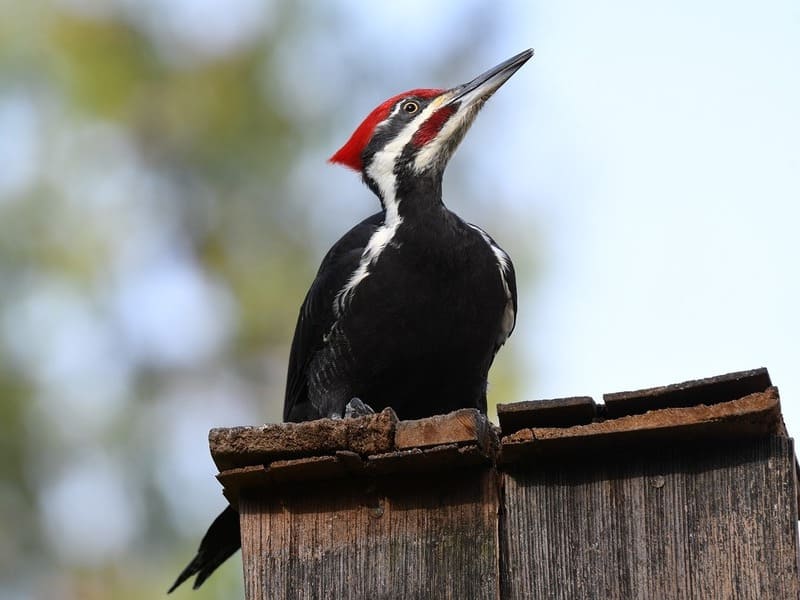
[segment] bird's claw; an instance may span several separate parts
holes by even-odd
[[[356,418],[375,414],[375,411],[368,405],[356,397],[353,397],[345,407],[344,416],[346,418]]]

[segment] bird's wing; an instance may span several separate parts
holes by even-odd
[[[301,307],[291,348],[288,370],[283,416],[284,421],[298,421],[319,418],[314,412],[308,401],[307,369],[315,354],[325,346],[324,338],[331,330],[336,320],[333,305],[336,296],[359,265],[363,252],[371,236],[383,221],[384,213],[376,213],[352,228],[326,254]]]
[[[473,224],[467,224],[480,234],[491,249],[495,257],[500,273],[501,280],[508,298],[508,304],[501,323],[501,330],[498,334],[498,339],[495,348],[495,354],[511,334],[515,326],[517,311],[517,299],[516,278],[514,266],[509,256],[495,241],[489,234],[479,227]]]
[[[507,285],[509,291],[511,303],[511,307],[513,311],[511,325],[506,335],[506,339],[510,336],[513,331],[516,321],[517,309],[518,305],[515,269],[513,263],[508,255],[506,255],[508,258],[504,269],[506,285]]]

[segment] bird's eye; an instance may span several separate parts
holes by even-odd
[[[412,114],[416,113],[419,109],[419,104],[415,101],[409,101],[405,102],[402,106],[403,111],[408,114]]]

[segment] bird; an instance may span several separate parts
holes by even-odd
[[[514,330],[517,311],[516,275],[511,258],[486,231],[461,219],[442,202],[442,184],[445,167],[486,101],[534,54],[530,48],[506,60],[464,84],[448,89],[418,88],[394,96],[376,106],[329,161],[355,170],[381,203],[381,210],[360,222],[341,237],[327,252],[300,308],[289,359],[283,414],[284,422],[363,416],[390,406],[401,420],[423,418],[467,407],[486,412],[488,372],[497,352]],[[241,546],[238,513],[229,505],[210,526],[195,556],[168,592],[195,574],[194,589]]]

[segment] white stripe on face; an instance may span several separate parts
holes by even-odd
[[[363,252],[358,266],[334,300],[334,314],[338,317],[345,309],[346,305],[359,283],[369,275],[369,266],[376,262],[381,253],[392,240],[403,221],[399,213],[399,200],[396,196],[396,186],[395,165],[416,131],[442,103],[442,98],[435,98],[422,112],[405,126],[396,137],[387,143],[385,147],[376,152],[366,170],[366,175],[377,184],[385,211],[384,222],[371,236]],[[399,110],[405,99],[398,102],[389,117],[380,123],[378,127],[384,126]]]

